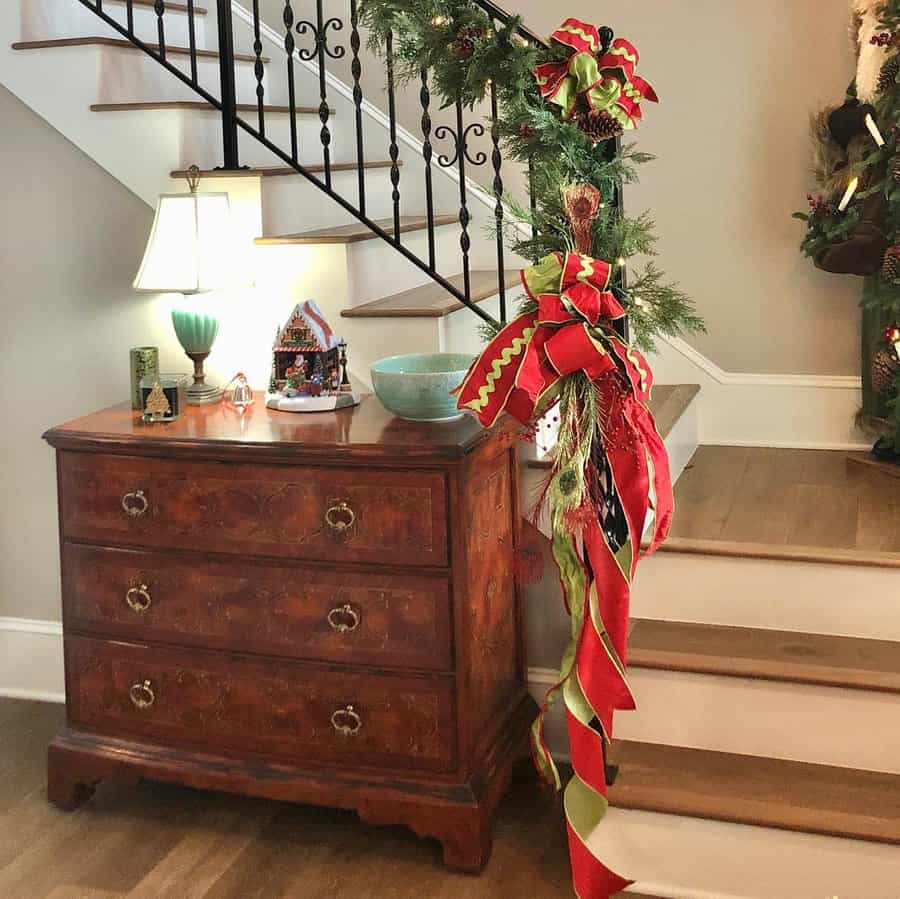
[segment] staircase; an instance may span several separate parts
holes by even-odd
[[[697,450],[698,387],[658,386],[653,408],[679,483],[675,530],[667,551],[643,563],[636,585],[630,663],[639,711],[619,716],[615,751],[622,770],[610,797],[614,808],[593,837],[603,860],[638,879],[634,891],[672,899],[825,899],[899,899],[900,891],[900,755],[900,621],[892,594],[900,548],[835,545],[850,538],[842,523],[829,539],[828,524],[848,515],[847,484],[811,480],[810,471],[834,473],[835,459],[776,460],[774,468],[756,470],[747,451]],[[257,386],[267,383],[271,333],[294,301],[312,296],[350,344],[352,369],[362,381],[375,358],[406,352],[479,350],[478,317],[505,320],[517,297],[519,260],[498,245],[486,228],[496,220],[501,186],[521,176],[496,158],[489,127],[479,135],[480,112],[463,121],[461,110],[436,111],[426,90],[415,89],[415,131],[403,128],[392,110],[410,99],[384,85],[383,63],[367,55],[355,25],[355,3],[340,3],[346,28],[338,35],[315,0],[284,3],[292,28],[276,31],[239,3],[156,3],[151,0],[11,0],[0,7],[0,81],[149,205],[163,192],[182,191],[187,167],[195,162],[204,171],[200,189],[227,191],[257,290],[225,309],[219,343],[208,369],[223,382],[240,366]],[[544,580],[529,589],[529,654],[536,697],[550,684],[569,630],[548,558]],[[554,431],[549,423],[523,455],[522,499],[526,511],[545,473]],[[359,75],[377,66],[377,92],[365,100]],[[231,22],[232,53],[220,53],[224,13]],[[295,26],[305,20],[327,40],[304,39]],[[566,752],[561,722],[556,721],[556,746]]]

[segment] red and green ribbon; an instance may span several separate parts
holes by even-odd
[[[581,98],[589,110],[606,110],[616,118],[625,130],[633,130],[642,117],[641,103],[645,101],[658,102],[657,94],[647,80],[635,74],[640,56],[633,44],[623,38],[616,38],[604,53],[597,27],[570,17],[551,36],[552,41],[571,50],[571,54],[566,62],[550,62],[538,66],[533,70],[543,99],[560,107],[565,118],[570,119],[578,110],[578,102]]]
[[[604,434],[593,436],[585,470],[597,476],[593,453],[602,452],[613,483],[608,493],[616,495],[627,520],[627,537],[620,543],[607,532],[596,515],[575,535],[561,508],[551,508],[553,555],[559,571],[564,601],[571,617],[572,640],[563,658],[558,685],[550,690],[532,730],[532,745],[536,766],[549,783],[561,789],[560,776],[544,739],[544,716],[561,695],[564,700],[574,774],[564,793],[574,889],[579,899],[605,899],[631,883],[608,869],[589,848],[586,842],[607,811],[606,748],[613,735],[613,712],[636,707],[626,676],[626,651],[630,590],[653,493],[654,532],[648,552],[654,551],[667,534],[673,506],[667,454],[648,407],[653,378],[645,358],[616,335],[610,324],[625,312],[608,288],[611,268],[607,262],[573,253],[555,253],[522,273],[523,285],[537,308],[516,318],[491,341],[473,365],[458,391],[458,408],[473,411],[484,426],[491,426],[504,411],[526,424],[542,413],[558,392],[560,380],[581,371],[594,382]]]

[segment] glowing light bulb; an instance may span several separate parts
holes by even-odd
[[[865,124],[877,146],[882,148],[885,144],[885,141],[872,115],[868,113],[865,118]]]
[[[447,17],[440,15],[436,15],[432,20],[432,24],[436,26],[441,26],[446,25],[448,21]]]
[[[859,177],[854,177],[849,183],[844,195],[838,207],[839,212],[844,212],[855,194],[859,186]]]
[[[617,266],[622,267],[626,266],[626,260],[625,258],[620,256],[616,261]]]

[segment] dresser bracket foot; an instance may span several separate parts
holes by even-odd
[[[51,745],[48,755],[47,780],[47,798],[52,804],[65,811],[74,811],[90,799],[93,795],[97,781],[88,779],[79,773],[75,759],[68,758],[66,753]]]

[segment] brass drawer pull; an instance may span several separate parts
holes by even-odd
[[[342,606],[334,608],[328,613],[327,618],[329,624],[334,631],[343,634],[352,632],[356,630],[360,623],[360,615],[349,603]]]
[[[133,611],[139,614],[143,614],[151,607],[152,601],[148,585],[142,584],[128,589],[125,595],[126,602]]]
[[[152,689],[150,680],[145,680],[141,683],[137,683],[132,686],[129,693],[131,701],[136,708],[141,709],[145,709],[150,707],[154,704],[156,697]]]
[[[139,518],[145,515],[149,508],[149,502],[143,490],[138,490],[124,494],[121,503],[123,509],[127,515],[133,518]]]
[[[324,518],[327,525],[330,529],[338,534],[342,534],[353,526],[356,519],[356,515],[352,508],[345,502],[340,502],[326,510]]]
[[[344,708],[336,711],[331,715],[331,722],[335,730],[343,736],[356,736],[360,731],[362,727],[362,721],[352,705],[348,705]]]

